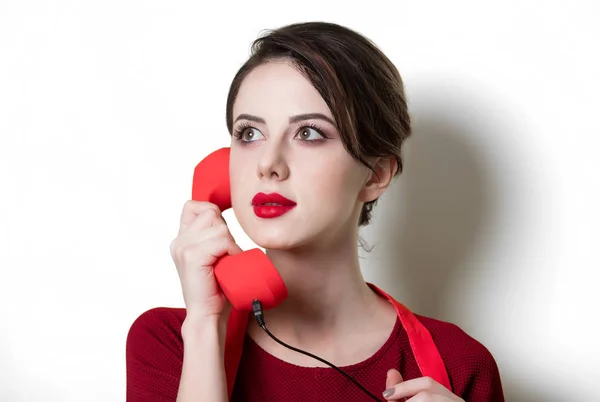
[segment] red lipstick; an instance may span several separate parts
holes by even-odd
[[[268,194],[262,193],[258,193],[252,198],[252,203],[255,214],[260,218],[273,218],[278,217],[286,213],[295,207],[296,203],[277,193],[272,193]]]

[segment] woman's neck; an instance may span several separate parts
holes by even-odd
[[[330,339],[338,339],[349,334],[359,335],[368,328],[374,329],[383,327],[386,332],[390,323],[390,310],[385,302],[368,287],[360,270],[356,242],[347,241],[345,245],[317,249],[307,247],[295,250],[269,250],[267,254],[280,273],[288,289],[288,298],[278,306],[265,312],[266,324],[270,331],[281,339],[285,339],[298,346],[305,344],[327,344]]]

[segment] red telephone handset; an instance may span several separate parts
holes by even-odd
[[[252,311],[252,301],[258,299],[265,310],[276,306],[287,297],[287,289],[280,275],[270,260],[262,250],[255,248],[233,256],[225,255],[217,260],[214,266],[214,273],[217,281],[222,291],[235,309],[239,311]],[[199,201],[206,201],[216,204],[222,212],[232,207],[230,190],[229,165],[230,148],[222,148],[206,156],[195,168],[194,173],[192,191],[192,200]]]

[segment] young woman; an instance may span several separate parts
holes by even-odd
[[[355,401],[386,400],[434,401],[504,401],[498,368],[489,350],[453,324],[413,314],[381,290],[363,280],[358,261],[358,228],[369,223],[373,205],[402,169],[401,146],[412,131],[401,76],[385,55],[364,36],[339,25],[315,22],[284,26],[255,41],[251,56],[233,79],[226,107],[227,126],[231,135],[230,181],[233,210],[242,228],[257,245],[263,247],[287,286],[289,295],[280,305],[266,312],[269,331],[285,343],[313,354],[341,368],[355,383],[327,364],[278,344],[252,319],[243,326],[243,350],[231,376],[231,362],[224,364],[225,340],[232,309],[215,280],[212,269],[218,256],[240,253],[217,207],[209,202],[188,201],[183,208],[178,236],[171,243],[171,251],[181,282],[186,309],[156,308],[143,313],[132,325],[127,342],[127,401]],[[265,199],[278,205],[252,202],[259,193],[280,197]]]

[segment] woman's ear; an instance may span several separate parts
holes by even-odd
[[[390,184],[398,169],[398,163],[395,157],[391,156],[389,157],[380,157],[375,160],[373,165],[374,171],[369,170],[369,174],[361,191],[359,198],[361,202],[369,202],[375,200],[380,197]]]

